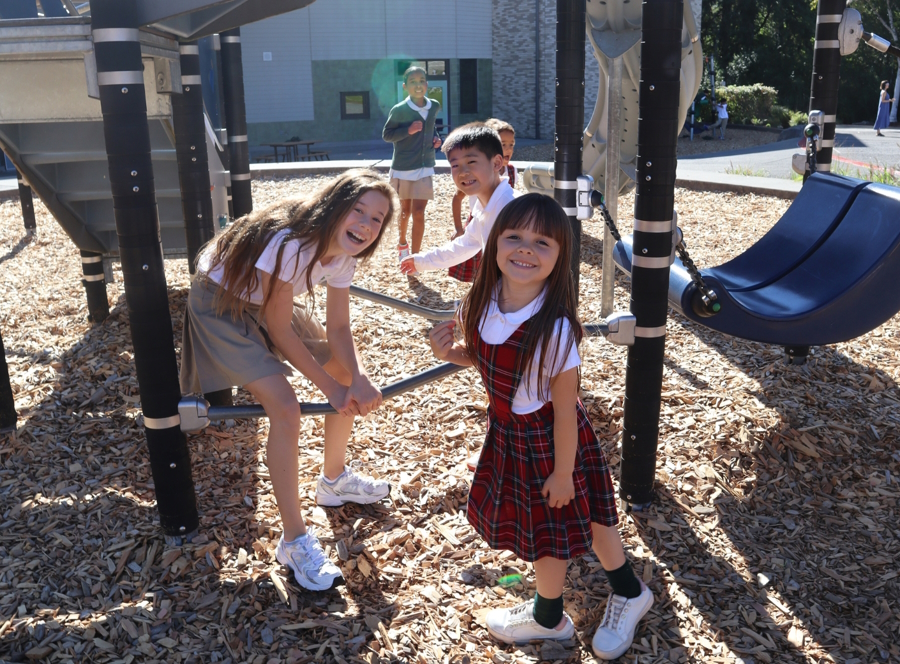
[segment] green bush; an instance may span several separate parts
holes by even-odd
[[[752,85],[740,86],[729,86],[716,89],[716,98],[724,96],[728,104],[729,116],[746,123],[763,124],[772,117],[773,106],[777,98],[777,92],[774,88],[757,83]]]

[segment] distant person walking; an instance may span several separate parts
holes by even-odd
[[[876,136],[884,136],[880,130],[889,127],[890,121],[890,104],[894,102],[894,99],[889,98],[888,91],[889,82],[885,80],[881,82],[880,87],[878,112],[874,128],[876,132]]]

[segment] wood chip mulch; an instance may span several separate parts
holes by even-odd
[[[88,325],[78,253],[43,207],[37,203],[38,234],[25,241],[17,200],[0,202],[0,323],[20,419],[17,433],[0,437],[0,660],[60,662],[309,662],[522,663],[593,661],[589,644],[610,590],[593,555],[571,562],[565,601],[578,633],[570,642],[505,646],[489,639],[482,621],[487,609],[516,603],[534,591],[533,570],[512,554],[488,550],[467,524],[464,509],[469,478],[464,459],[484,438],[486,398],[475,372],[465,371],[391,401],[353,429],[349,456],[367,472],[392,480],[392,499],[370,507],[317,508],[311,500],[321,463],[322,420],[306,419],[299,445],[302,496],[309,521],[318,526],[330,556],[341,564],[348,584],[333,593],[313,594],[300,589],[273,558],[280,527],[265,463],[266,420],[226,423],[189,437],[202,524],[199,536],[189,545],[169,549],[160,537],[120,276],[107,288],[114,312],[102,326]],[[626,553],[657,598],[622,662],[843,662],[900,662],[900,529],[898,525],[900,325],[897,317],[861,339],[816,350],[805,367],[785,365],[781,349],[724,337],[672,315],[668,327],[658,468],[659,496],[648,512],[621,514]],[[770,198],[677,190],[676,200],[692,256],[702,267],[741,253],[779,219],[788,202]],[[426,340],[430,322],[355,299],[352,304],[356,337],[376,382],[385,384],[435,365]],[[627,350],[590,338],[583,343],[583,397],[616,476]],[[393,229],[374,259],[359,272],[358,284],[434,307],[450,308],[466,288],[435,272],[413,281],[398,274]],[[599,320],[601,223],[584,223],[581,314],[587,322]],[[451,182],[440,175],[428,216],[427,246],[449,238]],[[180,346],[181,316],[189,282],[184,260],[166,264],[175,339]],[[254,181],[255,205],[309,189],[321,178]],[[321,400],[304,379],[294,379],[301,400]],[[621,199],[622,232],[628,232],[633,199]],[[619,308],[628,309],[627,282],[620,277],[616,295]]]

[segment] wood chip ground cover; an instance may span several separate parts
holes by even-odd
[[[302,494],[309,520],[319,527],[331,558],[340,562],[349,583],[338,591],[315,595],[301,590],[273,559],[279,528],[264,459],[265,420],[228,423],[189,437],[202,524],[199,537],[187,546],[167,549],[160,536],[144,439],[120,271],[108,290],[114,313],[104,325],[88,326],[78,253],[41,204],[37,205],[38,235],[25,242],[17,200],[0,202],[0,323],[20,419],[17,434],[0,437],[0,660],[66,662],[484,662],[591,662],[590,641],[609,591],[599,563],[589,556],[571,563],[565,604],[577,627],[577,638],[569,643],[507,647],[490,640],[482,624],[487,609],[515,603],[534,590],[533,571],[513,555],[486,549],[465,522],[464,508],[469,476],[463,462],[484,437],[486,397],[474,372],[467,370],[393,400],[354,429],[349,456],[368,472],[392,480],[392,499],[371,507],[316,508],[311,501],[321,461],[322,420],[305,419],[299,446]],[[780,349],[723,337],[673,315],[669,320],[658,465],[659,497],[647,513],[622,514],[622,531],[629,557],[657,597],[623,662],[847,662],[900,661],[897,500],[900,459],[897,443],[900,328],[897,317],[863,338],[815,351],[806,367],[785,366]],[[779,199],[677,190],[676,201],[692,255],[700,266],[721,263],[749,246],[781,216],[788,203]],[[383,385],[435,365],[427,344],[428,321],[353,299],[354,330],[372,374]],[[617,475],[626,350],[597,338],[583,343],[583,398]],[[359,271],[359,285],[437,308],[449,308],[466,288],[435,272],[413,282],[397,274],[394,228],[373,260]],[[599,320],[601,225],[596,219],[584,224],[580,311],[585,321]],[[428,217],[427,246],[450,235],[450,179],[439,175]],[[180,346],[182,312],[189,282],[184,260],[166,262],[175,339]],[[321,177],[254,182],[255,206],[312,188]],[[321,400],[304,379],[293,380],[302,400]],[[632,197],[621,199],[622,231],[629,232]],[[627,281],[618,279],[617,308],[628,309]]]

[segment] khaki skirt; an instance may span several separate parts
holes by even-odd
[[[182,347],[180,381],[182,393],[207,393],[244,385],[271,375],[291,376],[294,372],[274,346],[260,318],[260,306],[248,305],[240,319],[235,320],[228,311],[219,317],[212,304],[219,285],[203,277],[195,277],[192,283],[185,314]],[[295,332],[319,364],[324,366],[332,357],[324,326],[306,307],[295,301],[292,325]]]

